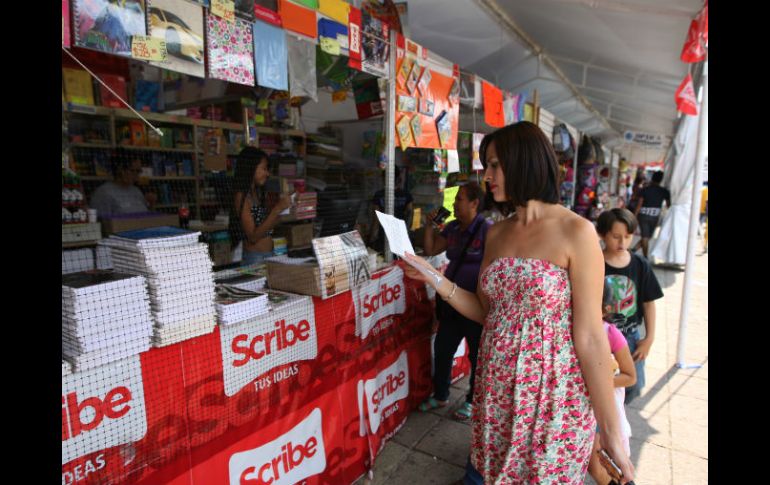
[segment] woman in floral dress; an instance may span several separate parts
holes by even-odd
[[[615,407],[609,347],[602,323],[603,257],[593,224],[559,205],[558,168],[552,146],[538,126],[522,121],[495,131],[484,138],[480,152],[486,168],[484,178],[496,202],[514,210],[514,215],[490,227],[477,293],[467,292],[434,271],[424,259],[408,254],[406,275],[434,286],[438,295],[469,319],[484,323],[474,395],[471,455],[464,483],[507,484],[583,484],[598,421],[602,447],[616,460],[624,475],[624,482],[633,479],[633,467],[623,448],[618,417]]]

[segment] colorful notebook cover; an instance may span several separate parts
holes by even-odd
[[[317,38],[317,29],[316,12],[312,10],[297,5],[287,0],[280,0],[279,6],[279,10],[283,23],[284,29],[315,39]]]
[[[151,64],[161,68],[202,78],[205,77],[204,54],[204,41],[203,8],[186,0],[148,0],[148,16],[149,36],[165,40],[168,54],[166,61],[151,62]]]
[[[62,0],[62,47],[70,47],[71,45],[70,16],[70,11],[69,0]]]
[[[93,87],[90,76],[85,70],[68,68],[63,68],[63,78],[66,101],[77,104],[90,105],[94,105],[94,98]]]
[[[131,56],[131,38],[135,35],[146,35],[145,0],[125,0],[118,2],[107,2],[103,0],[74,0],[73,9],[73,23],[75,34],[75,45],[118,55]]]
[[[235,8],[235,14],[245,19],[252,20],[254,19],[254,0],[235,0],[234,4]]]
[[[350,8],[350,4],[342,0],[319,0],[318,10],[323,14],[340,23],[347,24]]]
[[[127,100],[127,86],[125,77],[111,74],[103,74],[98,76],[116,93],[124,100]],[[101,105],[103,106],[115,108],[125,108],[125,105],[103,85],[99,84],[101,100]]]
[[[233,23],[223,20],[214,15],[208,14],[207,19],[208,76],[208,77],[251,86],[255,85],[254,72],[254,50],[252,28],[252,24],[246,21],[237,18]]]

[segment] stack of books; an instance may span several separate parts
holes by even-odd
[[[216,325],[216,312],[214,306],[215,287],[213,279],[212,266],[207,244],[197,242],[201,233],[171,227],[160,227],[119,233],[99,243],[110,248],[111,256],[115,270],[144,276],[147,280],[152,313],[155,324],[152,342],[155,347],[166,346],[212,332]]]
[[[317,192],[303,192],[296,194],[295,203],[291,210],[291,214],[297,219],[312,219],[316,217],[317,203]]]
[[[219,323],[223,325],[228,325],[251,319],[268,312],[269,310],[267,293],[258,292],[246,290],[229,285],[221,284],[216,286],[216,309]]]
[[[72,366],[71,371],[80,371],[93,368],[149,350],[153,327],[153,321],[144,277],[104,270],[91,270],[62,276],[62,355]]]
[[[220,272],[215,275],[215,283],[218,285],[226,285],[241,289],[255,292],[259,292],[264,289],[267,279],[265,276],[246,274],[240,274],[219,276],[225,272]]]

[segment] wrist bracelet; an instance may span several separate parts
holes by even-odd
[[[448,296],[444,298],[443,297],[444,301],[448,301],[452,299],[457,289],[457,284],[453,282],[453,286],[452,290]]]

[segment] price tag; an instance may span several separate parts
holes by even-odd
[[[331,55],[336,55],[336,56],[340,55],[340,44],[337,39],[333,39],[328,37],[320,37],[320,46],[323,51]]]
[[[235,22],[235,13],[234,0],[211,0],[211,13],[220,17],[226,21],[231,22]]]
[[[136,59],[159,61],[163,61],[167,59],[167,50],[165,40],[147,36],[132,36],[132,57]]]

